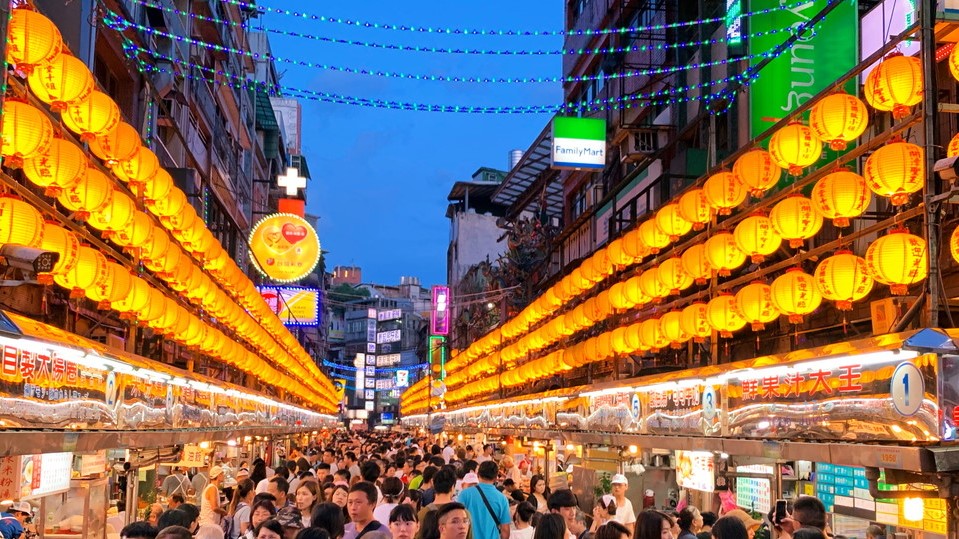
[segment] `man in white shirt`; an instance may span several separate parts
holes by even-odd
[[[636,521],[636,517],[631,502],[626,496],[626,492],[628,488],[628,482],[626,478],[623,474],[616,474],[611,478],[612,488],[612,494],[615,498],[616,508],[617,506],[616,514],[612,519],[622,524],[630,531],[630,535],[633,536]]]
[[[447,444],[442,451],[442,456],[446,462],[448,464],[452,459],[455,454],[455,449],[453,446],[452,441],[448,441]]]
[[[487,461],[493,460],[493,448],[492,444],[485,444],[483,447],[483,453],[477,456],[475,459],[477,463],[481,463]]]

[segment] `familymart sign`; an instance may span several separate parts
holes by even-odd
[[[601,169],[606,166],[606,121],[602,119],[596,119],[572,117],[554,117],[552,124],[552,156],[551,163],[553,168],[561,168],[582,169],[586,168]]]

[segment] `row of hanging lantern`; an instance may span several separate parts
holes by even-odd
[[[113,242],[141,258],[145,266],[193,303],[201,306],[268,359],[279,363],[299,378],[317,384],[311,391],[295,380],[286,382],[305,398],[334,407],[332,385],[269,307],[250,281],[228,255],[149,148],[142,146],[136,129],[120,120],[119,108],[109,96],[94,89],[93,77],[86,66],[65,52],[56,26],[43,15],[27,9],[14,9],[11,14],[8,37],[7,61],[26,77],[35,96],[61,114],[62,124],[78,135],[131,191],[142,198],[151,215],[137,210],[134,200],[115,187],[113,181],[89,163],[84,151],[56,134],[46,114],[25,102],[8,98],[3,107],[3,128],[0,150],[8,167],[23,168],[24,175],[61,204]],[[167,317],[179,323],[174,327],[155,322],[150,325],[162,332],[188,336],[187,342],[196,342],[200,325],[174,310]],[[88,276],[74,283],[65,270],[53,279],[79,296],[116,279],[98,274],[97,286],[90,285]],[[271,371],[260,364],[246,371],[257,374]],[[142,321],[147,314],[144,307],[132,313]],[[147,302],[152,310],[164,302]],[[112,301],[98,299],[104,307]],[[154,226],[154,217],[162,226]]]
[[[869,208],[872,193],[889,199],[894,206],[900,206],[925,185],[923,148],[896,138],[869,155],[861,175],[841,168],[817,181],[810,198],[791,196],[777,203],[767,215],[760,213],[744,218],[731,233],[721,232],[625,282],[616,285],[528,334],[529,329],[619,270],[656,254],[692,230],[703,230],[715,214],[728,215],[751,195],[759,199],[782,179],[783,168],[794,175],[821,159],[823,144],[840,151],[864,133],[868,123],[868,108],[858,97],[838,91],[818,101],[810,110],[809,126],[794,121],[772,134],[768,150],[754,149],[738,157],[730,171],[714,172],[700,188],[688,190],[679,199],[660,208],[654,216],[585,260],[519,314],[450,359],[446,384],[453,386],[484,373],[495,373],[501,363],[510,366],[534,352],[597,323],[616,309],[630,308],[680,292],[694,283],[704,284],[714,270],[722,277],[744,264],[748,256],[756,264],[777,250],[784,239],[795,249],[818,232],[825,217],[838,227],[846,227]],[[712,300],[713,309],[698,306],[695,312],[713,312],[714,328],[724,337],[750,323],[755,328],[784,314],[794,321],[816,308],[824,297],[845,311],[871,291],[873,279],[890,286],[893,293],[904,294],[907,286],[925,279],[927,268],[925,241],[898,229],[872,243],[864,260],[844,250],[820,263],[815,276],[792,270],[779,277],[775,295],[771,285],[756,283],[744,287],[746,300],[734,302],[722,295]],[[894,54],[885,58],[868,76],[863,89],[867,102],[877,110],[892,112],[895,119],[903,118],[922,98],[921,64],[917,58]],[[515,385],[571,363],[557,363],[557,351],[503,374],[503,385]],[[668,335],[678,342],[681,316],[668,313],[661,332],[655,333],[647,322],[647,336]],[[500,382],[487,378],[447,393],[447,400],[492,386]],[[410,387],[409,398],[422,399],[425,383]],[[500,343],[515,339],[495,355]],[[686,328],[707,328],[688,321]],[[610,347],[600,346],[602,360]],[[729,309],[735,306],[745,310],[741,313]]]

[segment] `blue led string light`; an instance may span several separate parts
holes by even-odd
[[[281,35],[331,43],[407,52],[443,53],[450,54],[516,56],[580,55],[591,54],[613,54],[685,48],[719,44],[728,41],[725,37],[713,39],[672,43],[662,43],[651,46],[647,45],[635,45],[624,47],[612,47],[548,50],[471,49],[466,49],[447,47],[430,47],[403,45],[336,38],[273,28],[263,28],[258,30]],[[222,19],[184,11],[148,0],[135,0],[141,5],[177,15],[220,25],[228,25],[250,29],[246,23],[238,21]],[[749,34],[743,37],[752,38],[784,32],[790,32],[790,27]],[[743,17],[748,17],[752,14],[748,13]]]
[[[725,22],[725,16],[666,24],[601,29],[559,30],[504,30],[482,29],[460,29],[379,23],[318,15],[292,10],[266,7],[240,0],[223,0],[223,2],[262,14],[272,13],[315,21],[372,29],[379,29],[443,35],[508,36],[576,36],[622,34],[655,31]],[[742,16],[762,15],[796,8],[808,3],[808,0],[802,0],[789,4],[751,12]]]
[[[164,37],[221,52],[245,56],[259,60],[266,60],[343,73],[410,80],[461,83],[527,84],[532,83],[567,83],[600,80],[606,81],[615,79],[667,74],[695,69],[725,65],[731,62],[736,62],[767,56],[766,52],[693,64],[641,70],[630,70],[619,73],[605,73],[593,75],[561,77],[469,77],[418,74],[364,69],[323,64],[281,57],[269,54],[260,54],[231,47],[227,47],[184,36],[177,35],[141,25],[128,20],[107,9],[108,15],[103,21],[111,28],[118,31],[130,28],[150,34]],[[150,49],[139,48],[145,52],[152,53]]]
[[[144,50],[128,41],[123,47],[126,55],[136,62],[141,72],[175,74],[193,80],[198,80],[217,85],[223,85],[239,89],[255,89],[277,96],[281,95],[331,103],[410,111],[431,112],[496,114],[528,114],[629,109],[638,101],[645,103],[677,103],[695,101],[711,101],[717,96],[707,95],[667,98],[671,95],[731,82],[739,82],[745,86],[758,76],[748,72],[690,86],[674,87],[659,91],[557,105],[494,107],[422,104],[353,97],[332,93],[270,85],[263,82],[252,81],[231,73],[190,63],[169,56],[152,53],[156,57],[187,67],[210,73],[215,76],[209,78],[149,64],[137,57],[137,51]],[[657,101],[657,97],[666,98]]]

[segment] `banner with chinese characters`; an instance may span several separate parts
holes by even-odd
[[[676,479],[678,487],[712,493],[715,489],[715,455],[711,452],[683,451],[676,451]]]
[[[717,387],[710,384],[685,384],[658,388],[654,387],[642,392],[645,396],[644,417],[645,432],[651,434],[671,434],[716,435],[721,432],[721,409]]]
[[[808,439],[841,439],[851,441],[884,440],[916,441],[929,439],[938,432],[939,405],[937,399],[938,357],[933,354],[878,352],[752,369],[728,378],[726,391],[728,406],[727,435],[766,438],[784,438],[801,436]]]
[[[135,429],[158,428],[167,428],[175,426],[174,415],[175,405],[173,387],[167,383],[144,380],[130,375],[120,375],[123,380],[121,392],[124,413],[118,415],[118,421],[121,428]]]
[[[591,395],[589,399],[588,414],[585,418],[585,428],[589,430],[599,430],[613,432],[640,432],[642,417],[640,407],[640,400],[639,395],[630,391],[622,392],[608,392]]]

